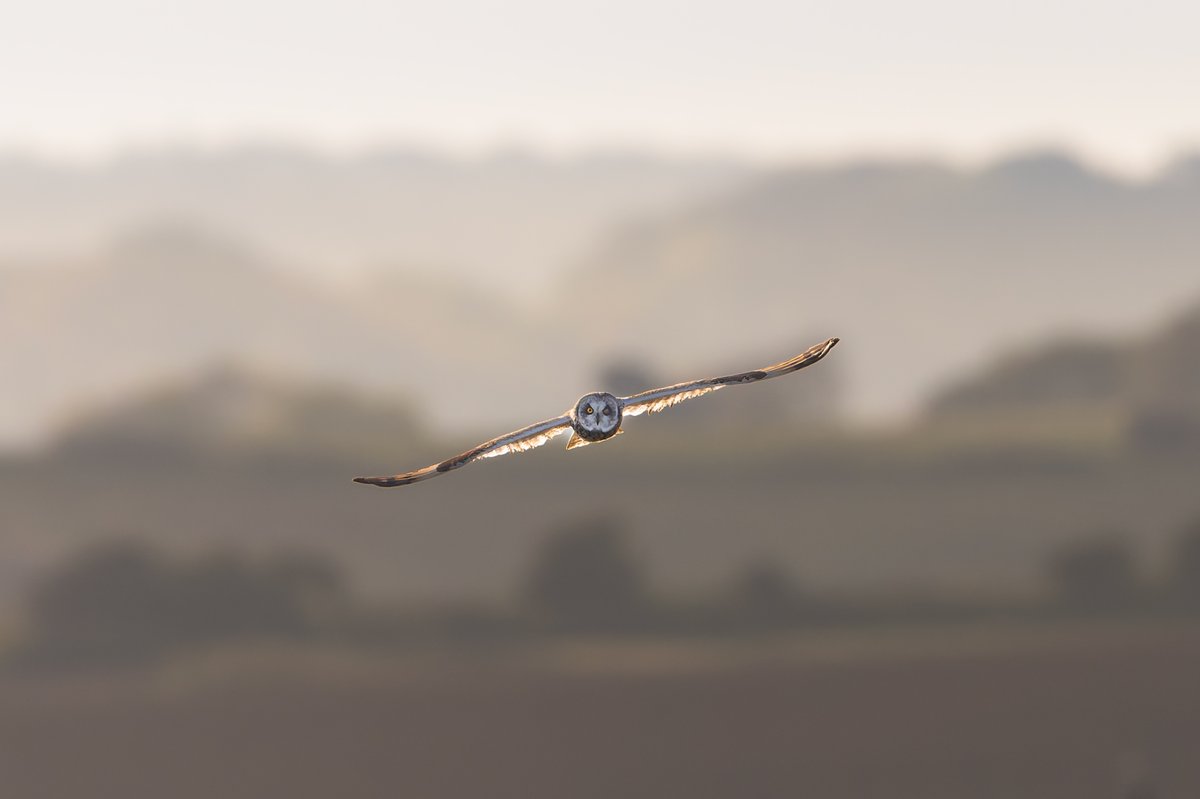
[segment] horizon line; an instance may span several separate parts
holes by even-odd
[[[253,135],[209,141],[180,135],[159,139],[116,143],[89,151],[37,146],[16,142],[0,143],[0,163],[22,162],[62,169],[102,169],[141,159],[170,157],[217,158],[256,152],[272,152],[331,162],[353,163],[398,154],[462,164],[473,164],[524,159],[547,164],[576,164],[606,160],[655,161],[668,164],[697,164],[708,163],[765,170],[797,167],[841,168],[871,164],[933,164],[964,172],[979,172],[1012,161],[1039,156],[1058,156],[1075,163],[1088,172],[1127,182],[1145,182],[1166,174],[1189,160],[1200,158],[1200,137],[1193,143],[1161,148],[1161,154],[1140,168],[1056,136],[1033,137],[965,154],[947,146],[865,146],[828,150],[801,147],[791,152],[765,152],[751,148],[670,146],[661,143],[618,140],[582,143],[575,146],[558,146],[518,137],[501,138],[473,147],[399,136],[382,138],[353,145],[337,145],[311,138],[279,135]]]

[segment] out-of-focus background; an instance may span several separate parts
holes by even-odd
[[[1200,57],[1197,7],[1189,3],[809,4],[463,2],[424,6],[359,2],[78,3],[64,0],[8,11],[0,38],[0,786],[3,796],[242,797],[1111,797],[1141,799],[1200,796]],[[350,483],[351,476],[410,470],[564,409],[597,387],[619,393],[775,363],[835,334],[842,345],[807,372],[630,420],[621,439],[566,454],[561,442],[389,492]]]

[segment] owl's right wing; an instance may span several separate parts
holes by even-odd
[[[788,360],[756,370],[721,377],[709,378],[681,383],[621,398],[623,416],[634,416],[662,411],[683,401],[704,395],[731,385],[745,384],[792,373],[820,361],[838,342],[839,338],[831,338]]]
[[[569,415],[559,417],[537,423],[481,444],[451,459],[420,469],[390,476],[353,478],[355,482],[385,487],[407,485],[440,475],[481,459],[495,457],[512,452],[522,452],[543,445],[554,437],[572,431]]]

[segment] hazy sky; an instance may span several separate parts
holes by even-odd
[[[344,151],[396,140],[468,151],[519,142],[566,152],[595,146],[634,145],[678,152],[728,151],[763,159],[932,151],[970,160],[1013,146],[1064,143],[1119,169],[1144,169],[1186,146],[1200,145],[1200,3],[1013,0],[983,4],[948,0],[803,2],[756,0],[711,4],[691,2],[521,0],[457,2],[226,0],[163,3],[158,0],[42,0],[7,6],[0,36],[0,149],[23,149],[54,156],[92,157],[126,147],[178,143],[206,146],[251,139],[280,140]]]

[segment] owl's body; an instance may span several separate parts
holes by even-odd
[[[575,405],[561,416],[534,424],[484,443],[449,460],[417,470],[387,477],[357,477],[356,482],[388,487],[411,484],[453,470],[477,460],[530,449],[541,445],[558,435],[572,432],[567,449],[607,440],[620,434],[623,418],[662,411],[680,402],[719,390],[727,386],[745,384],[792,373],[819,361],[838,343],[839,339],[832,338],[791,359],[765,368],[727,376],[691,381],[648,391],[626,397],[618,397],[606,392],[592,392],[581,397]]]

